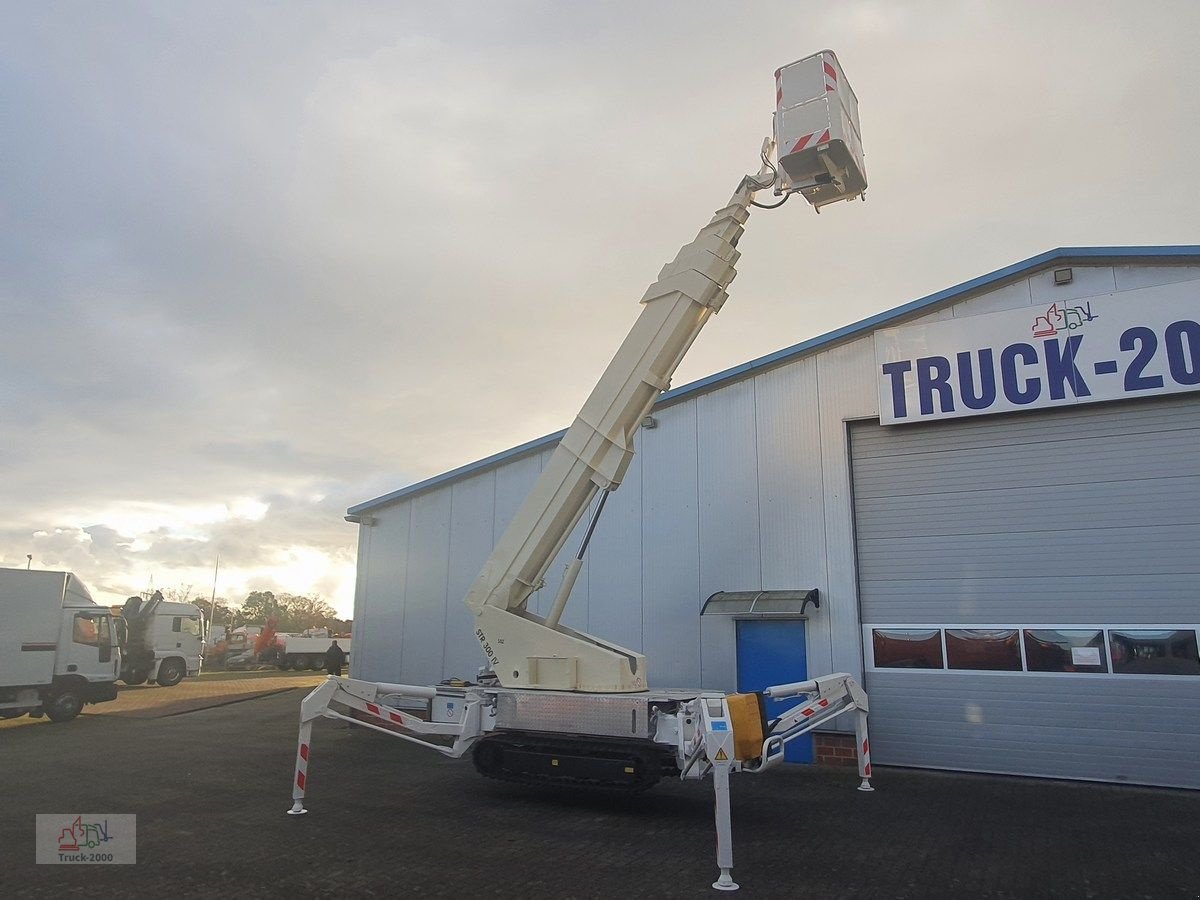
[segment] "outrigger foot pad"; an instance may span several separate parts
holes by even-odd
[[[871,785],[868,778],[863,778],[861,783],[856,790],[866,792],[873,792],[875,789]]]
[[[301,800],[296,800],[291,808],[287,812],[288,815],[297,816],[307,814],[308,810],[304,808]]]
[[[720,875],[718,880],[712,884],[712,888],[723,891],[735,891],[739,889],[739,885],[732,880],[731,874],[731,870],[723,867],[720,871]]]

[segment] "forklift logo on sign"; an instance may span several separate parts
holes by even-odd
[[[83,823],[81,815],[77,817],[68,827],[61,830],[59,838],[59,852],[76,852],[82,849],[93,849],[110,840],[107,818],[103,822]]]
[[[1054,303],[1046,310],[1045,314],[1036,317],[1032,330],[1034,337],[1050,337],[1062,333],[1067,333],[1099,318],[1092,310],[1091,303],[1087,302],[1084,306],[1060,307],[1058,303]]]
[[[36,815],[36,863],[41,864],[131,864],[136,862],[136,816],[131,814],[109,815],[90,814],[70,815],[40,815]]]

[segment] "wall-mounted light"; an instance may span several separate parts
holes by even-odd
[[[1059,286],[1069,284],[1073,281],[1073,269],[1068,267],[1054,270],[1053,275],[1054,284]]]
[[[369,527],[374,526],[377,522],[375,517],[367,515],[359,515],[352,514],[344,516],[345,521],[354,524],[358,524]]]
[[[645,429],[653,429],[658,427],[658,421],[652,416],[646,416],[641,423],[641,427]]]

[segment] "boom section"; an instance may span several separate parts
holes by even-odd
[[[721,308],[736,272],[737,250],[757,184],[746,178],[725,207],[660,271],[657,281],[643,294],[641,313],[490,556],[464,600],[478,618],[476,635],[503,685],[573,690],[618,691],[645,690],[645,659],[638,654],[557,624],[558,603],[552,624],[526,610],[528,599],[544,582],[544,575],[598,491],[618,488],[634,454],[634,434],[660,394],[670,387],[671,377],[708,319]],[[592,664],[585,656],[610,657],[607,664]]]

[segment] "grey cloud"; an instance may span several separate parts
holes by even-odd
[[[731,301],[676,375],[678,384],[1060,244],[1193,242],[1200,177],[1186,155],[1200,136],[1200,64],[1189,37],[1200,29],[1196,4],[856,2],[831,5],[781,3],[430,4],[64,4],[11,9],[0,42],[5,105],[0,194],[0,560],[23,565],[27,545],[114,584],[147,565],[188,566],[218,546],[248,568],[295,545],[348,559],[354,532],[340,520],[345,506],[566,425],[635,315],[642,288],[754,164],[759,139],[770,127],[774,67],[826,45],[837,49],[860,98],[872,186],[867,204],[829,210],[818,219],[792,206],[754,218]],[[132,503],[225,504],[240,498],[272,499],[264,520],[206,526],[200,538],[169,533],[110,536],[88,515]]]

